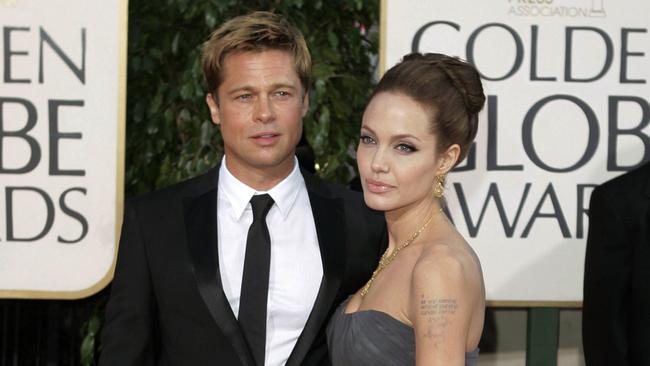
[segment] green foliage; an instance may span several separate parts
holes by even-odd
[[[104,319],[104,310],[107,300],[107,295],[106,291],[103,291],[95,295],[90,300],[94,305],[92,312],[87,320],[83,323],[80,331],[82,340],[80,347],[80,365],[85,366],[95,366],[98,360],[97,359],[99,348],[99,342],[101,329]]]
[[[82,365],[95,365],[95,359],[96,340],[99,339],[98,334],[101,324],[99,318],[97,314],[93,314],[87,321],[84,325],[82,329],[83,338],[80,351],[81,353],[81,359],[80,361]]]
[[[370,56],[377,53],[377,41],[368,39],[363,30],[378,23],[379,2],[356,0],[321,1],[287,0],[244,1],[228,0],[195,1],[187,0],[130,0],[129,5],[129,22],[126,157],[126,197],[150,191],[199,174],[218,162],[223,153],[222,139],[217,129],[211,122],[205,100],[206,90],[200,67],[201,44],[216,26],[230,18],[256,10],[268,10],[283,14],[304,33],[312,54],[314,83],[310,95],[311,107],[303,121],[306,137],[315,154],[320,176],[332,181],[347,182],[356,170],[353,151],[357,140],[361,116],[371,90],[374,67]],[[97,309],[81,330],[83,339],[80,349],[83,366],[95,365],[106,295],[105,290],[98,295]]]
[[[153,2],[140,0],[130,1],[126,165],[126,190],[127,196],[152,190],[201,173],[216,163],[223,154],[222,140],[217,128],[211,123],[205,101],[206,90],[200,67],[200,46],[213,29],[227,19],[256,10],[269,10],[286,15],[305,35],[312,54],[314,85],[310,95],[311,107],[304,121],[306,138],[315,152],[318,174],[327,179],[344,182],[350,179],[355,169],[353,153],[362,112],[372,86],[371,82],[374,69],[370,59],[370,54],[376,54],[376,43],[368,39],[360,30],[378,22],[378,2],[348,1],[305,1],[301,0],[251,1],[218,0],[208,1],[170,0]]]

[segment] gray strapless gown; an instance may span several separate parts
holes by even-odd
[[[346,314],[344,310],[349,299],[342,303],[332,316],[327,328],[327,339],[332,366],[373,366],[382,365],[398,366],[415,365],[415,335],[412,328],[383,312],[372,310],[358,311],[354,313]],[[478,358],[478,349],[465,355],[465,366],[476,366]]]

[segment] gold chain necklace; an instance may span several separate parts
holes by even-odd
[[[361,298],[365,297],[371,287],[373,282],[380,272],[390,264],[402,249],[403,249],[412,243],[421,233],[428,225],[431,221],[434,215],[433,212],[426,222],[405,241],[400,246],[396,247],[390,255],[388,255],[388,248],[384,253],[380,259],[377,267],[374,271],[371,277],[361,290],[360,293]],[[442,208],[440,208],[439,212],[442,212]]]

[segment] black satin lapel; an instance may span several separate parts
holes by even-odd
[[[185,199],[184,205],[187,234],[190,254],[199,291],[211,315],[221,330],[227,337],[238,354],[243,365],[254,365],[253,360],[248,347],[244,339],[232,310],[223,291],[218,264],[218,238],[216,210],[217,206],[217,189],[215,188],[202,195]]]
[[[645,223],[645,226],[642,226],[642,231],[644,232],[648,232],[648,226],[650,226],[650,162],[648,162],[644,168],[646,173],[645,180],[645,194],[647,215]]]
[[[343,204],[340,199],[330,199],[310,190],[309,197],[315,223],[323,267],[323,277],[315,303],[305,326],[288,360],[286,365],[300,365],[318,333],[325,325],[339,289],[345,267],[345,229],[346,231],[344,216]]]
[[[646,173],[645,176],[646,180],[645,189],[645,193],[647,197],[650,197],[650,162],[648,162],[644,168]]]

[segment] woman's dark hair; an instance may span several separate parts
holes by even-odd
[[[439,151],[443,151],[453,144],[458,144],[460,148],[460,155],[456,165],[465,157],[477,133],[478,121],[478,114],[483,107],[485,99],[479,73],[474,66],[457,58],[435,53],[414,53],[404,56],[402,61],[387,71],[378,84],[371,97],[383,92],[394,92],[404,94],[419,103],[430,115],[430,124],[432,133],[438,137]]]

